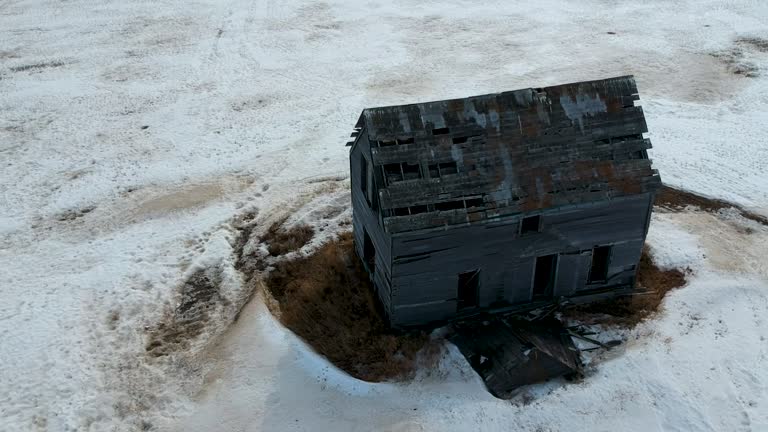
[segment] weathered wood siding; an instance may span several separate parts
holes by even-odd
[[[371,208],[361,188],[361,181],[362,168],[360,164],[361,160],[361,154],[365,156],[367,161],[371,161],[370,149],[367,136],[364,132],[359,135],[350,153],[350,173],[352,180],[351,194],[353,209],[353,229],[356,251],[360,258],[364,257],[364,232],[367,232],[372,241],[376,252],[375,259],[375,268],[373,279],[377,293],[387,314],[391,315],[391,295],[390,291],[391,279],[391,235],[385,232],[380,222],[379,213]],[[374,172],[373,196],[377,195],[377,182],[381,180],[376,178],[376,169]]]
[[[391,321],[396,326],[416,325],[453,318],[457,312],[458,273],[480,269],[479,308],[532,301],[532,284],[536,257],[558,253],[553,297],[568,297],[593,290],[632,285],[645,236],[652,203],[652,194],[644,194],[607,201],[528,213],[523,216],[540,214],[542,218],[541,232],[519,235],[519,226],[522,215],[485,223],[399,234],[392,236]],[[600,284],[587,284],[593,247],[612,245],[607,282]]]

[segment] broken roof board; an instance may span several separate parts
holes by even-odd
[[[475,223],[510,215],[568,205],[587,203],[655,191],[661,180],[644,153],[652,144],[641,136],[647,129],[642,108],[633,104],[638,97],[634,78],[628,76],[597,81],[576,83],[537,89],[527,89],[466,98],[364,110],[356,127],[364,128],[371,145],[373,165],[382,166],[405,163],[419,165],[418,178],[379,185],[380,206],[387,231],[393,233],[460,224]],[[438,169],[441,164],[455,165],[455,170],[443,175]]]

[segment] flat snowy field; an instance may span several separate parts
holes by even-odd
[[[529,389],[528,404],[494,399],[455,349],[447,353],[437,371],[422,371],[415,381],[404,384],[369,384],[352,379],[330,366],[277,323],[257,295],[232,326],[234,312],[247,295],[233,266],[234,219],[254,211],[261,226],[284,215],[336,230],[337,222],[349,216],[346,139],[363,107],[441,99],[629,74],[636,75],[654,147],[650,154],[666,183],[736,202],[768,216],[768,3],[764,0],[679,1],[599,0],[484,1],[250,1],[0,0],[0,431],[106,431],[117,430],[218,431],[324,430],[768,431],[768,229],[730,212],[656,213],[648,240],[663,265],[691,267],[695,272],[690,284],[667,297],[661,314],[630,332],[620,351],[601,355],[595,371],[579,384],[550,383]],[[181,283],[200,268],[221,274],[220,295],[229,306],[217,308],[199,337],[161,357],[147,355],[148,335],[178,302]]]

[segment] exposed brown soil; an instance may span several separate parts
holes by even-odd
[[[313,229],[306,225],[297,225],[286,229],[283,227],[284,219],[272,224],[264,235],[261,240],[267,244],[267,248],[271,256],[279,256],[299,249],[308,243],[314,235]]]
[[[662,301],[668,292],[685,284],[686,280],[686,275],[690,273],[689,268],[682,271],[678,269],[663,270],[654,263],[652,255],[646,245],[643,250],[638,267],[637,278],[638,289],[646,291],[644,294],[603,301],[575,307],[564,311],[564,317],[590,323],[611,324],[632,327],[657,312]]]
[[[664,297],[670,290],[684,285],[690,269],[677,269],[663,270],[654,263],[652,255],[646,246],[643,251],[638,267],[637,282],[639,288],[647,291],[647,293],[635,296],[590,304],[570,309],[565,312],[565,316],[587,322],[609,323],[631,327],[654,314],[658,309]],[[689,206],[697,207],[704,211],[711,212],[717,212],[723,209],[734,208],[744,217],[768,226],[768,218],[748,211],[727,201],[706,197],[687,191],[663,185],[656,195],[655,206],[666,208],[673,211],[680,211]]]
[[[669,209],[678,211],[683,209],[687,206],[694,206],[709,212],[716,212],[722,209],[734,208],[740,212],[743,217],[768,226],[768,219],[764,216],[748,211],[734,204],[718,199],[705,197],[688,191],[673,188],[665,185],[657,193],[654,206],[664,207]]]
[[[268,276],[264,284],[279,305],[279,318],[281,322],[334,364],[354,377],[368,381],[377,381],[406,378],[414,372],[416,363],[416,353],[428,343],[429,337],[422,333],[399,333],[389,328],[380,310],[367,274],[355,255],[352,233],[345,233],[335,240],[328,243],[311,255],[278,263]]]
[[[725,67],[727,71],[733,74],[749,78],[754,78],[760,76],[760,70],[757,65],[745,59],[744,51],[741,47],[745,46],[744,43],[751,45],[751,43],[744,42],[742,43],[737,43],[737,45],[728,49],[710,53],[711,56],[719,60]]]
[[[219,295],[219,283],[207,275],[205,271],[201,270],[192,274],[184,283],[181,288],[181,300],[178,306],[167,313],[165,318],[150,332],[146,352],[153,357],[165,356],[175,351],[185,350],[188,346],[191,340],[200,335],[209,319],[209,310],[218,303],[227,304],[226,300]]]
[[[417,352],[424,348],[433,355],[425,361],[436,360],[439,349],[438,344],[429,344],[429,338],[423,333],[402,333],[389,329],[381,311],[366,273],[355,254],[352,233],[345,233],[310,255],[287,261],[279,261],[265,279],[265,287],[277,303],[279,320],[339,368],[360,379],[371,381],[405,378],[415,371]],[[610,324],[632,327],[656,313],[664,297],[668,292],[685,284],[689,269],[662,269],[656,265],[647,246],[643,251],[638,268],[638,287],[645,290],[644,294],[576,307],[564,311],[565,317],[578,319],[583,322]],[[714,212],[728,208],[735,208],[746,218],[768,225],[768,219],[727,202],[664,186],[657,195],[655,205],[677,212],[688,206],[696,206],[705,211]],[[270,227],[261,240],[266,242],[271,255],[278,256],[299,249],[313,237],[313,229],[303,226],[283,230],[281,221]],[[238,266],[249,275],[248,266]]]

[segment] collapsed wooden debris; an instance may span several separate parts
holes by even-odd
[[[555,320],[533,323],[509,318],[493,317],[486,320],[471,320],[452,324],[452,333],[449,340],[456,345],[483,380],[490,393],[499,398],[506,399],[513,397],[517,389],[524,386],[563,376],[570,378],[580,377],[583,372],[579,351],[573,342],[570,331],[566,329]]]
[[[595,333],[580,325],[567,327],[551,314],[557,309],[545,308],[524,314],[490,315],[480,318],[452,322],[449,326],[447,339],[456,346],[483,380],[489,392],[498,398],[509,399],[515,396],[521,387],[563,377],[568,380],[579,379],[584,373],[581,352],[602,349],[610,350],[622,342],[616,340],[604,342],[592,337]],[[577,345],[573,339],[579,339],[582,343]]]

